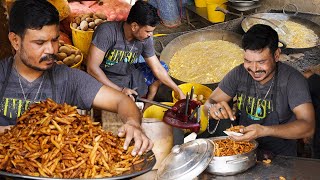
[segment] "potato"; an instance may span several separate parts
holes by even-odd
[[[204,99],[204,96],[201,94],[199,94],[197,98],[198,98],[199,102],[200,101]]]
[[[102,19],[95,19],[94,22],[97,27],[99,25],[104,22],[103,21]]]
[[[71,56],[66,57],[63,61],[63,63],[67,65],[68,66],[70,66],[74,64],[74,60],[75,56],[74,54],[69,55]]]
[[[95,19],[89,17],[85,19],[88,23],[91,22],[95,21],[93,20]]]
[[[81,51],[80,50],[76,50],[75,55],[81,55]]]
[[[78,26],[78,24],[76,23],[72,23],[72,27],[76,29]]]
[[[63,46],[65,43],[63,40],[59,40],[59,45]]]
[[[81,22],[85,20],[87,18],[91,16],[88,14],[84,14],[81,18]]]
[[[95,27],[95,22],[90,22],[89,24],[89,28],[91,28],[91,29]]]
[[[102,13],[96,13],[95,16],[99,17],[101,19],[107,19],[106,15]]]
[[[70,48],[66,46],[62,46],[59,48],[59,52],[61,52],[65,53],[69,56],[71,53],[72,52]]]
[[[88,28],[88,22],[84,20],[84,22],[83,20],[80,24],[80,29],[86,31]]]
[[[74,59],[74,64],[76,64],[81,61],[81,55],[76,55]]]
[[[57,53],[58,59],[61,60],[62,60],[67,57],[67,54],[63,52],[59,52],[61,53]]]
[[[57,61],[56,63],[60,65],[65,63],[62,62],[64,61]]]
[[[75,23],[78,25],[80,25],[81,21],[81,18],[79,17],[75,17],[74,22]]]

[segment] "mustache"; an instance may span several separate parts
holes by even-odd
[[[58,59],[57,55],[53,54],[48,54],[48,55],[41,57],[40,62],[40,63],[44,61],[48,61],[52,60],[57,61]]]
[[[249,68],[248,69],[249,72],[258,73],[266,73],[266,71],[262,70],[254,71]]]

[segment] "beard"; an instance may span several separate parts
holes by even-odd
[[[28,56],[25,49],[22,44],[21,49],[20,58],[23,64],[28,67],[34,70],[39,71],[45,71],[50,69],[54,66],[52,66],[46,68],[42,68],[34,65],[30,63]],[[55,61],[57,60],[57,56],[53,54],[48,54],[44,56],[39,60],[39,63],[46,61],[50,61],[54,60]]]

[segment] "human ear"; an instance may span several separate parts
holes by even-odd
[[[275,61],[278,62],[280,57],[281,51],[281,49],[279,48],[275,51],[274,55]]]
[[[9,32],[8,37],[11,43],[11,44],[15,51],[16,51],[20,48],[21,40],[20,36],[19,36],[16,34],[12,32]]]
[[[134,21],[131,25],[131,28],[133,32],[137,31],[139,29],[139,25],[135,22]]]

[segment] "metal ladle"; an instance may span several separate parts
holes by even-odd
[[[289,34],[289,30],[287,28],[281,21],[273,19],[274,20],[270,20],[265,18],[257,17],[250,15],[249,16],[231,12],[225,9],[218,6],[218,7],[214,10],[223,12],[225,14],[230,14],[235,15],[241,17],[257,19],[259,19],[267,22],[269,22],[264,24],[270,24],[273,28],[275,30],[283,35]]]

